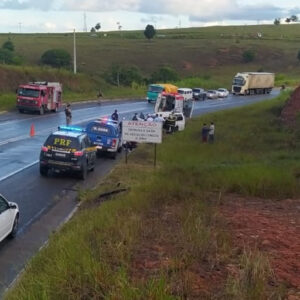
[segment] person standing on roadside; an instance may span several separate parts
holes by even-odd
[[[69,103],[66,105],[65,112],[66,120],[66,124],[67,126],[71,125],[72,120],[72,116],[71,105]]]
[[[208,142],[210,143],[214,143],[215,127],[214,123],[212,121],[209,127],[208,138]]]
[[[119,117],[116,109],[112,115],[111,114],[111,119],[115,121],[118,121]]]
[[[100,88],[99,91],[97,95],[98,100],[98,104],[101,105],[101,100],[103,96],[103,94]]]
[[[207,143],[209,128],[206,123],[204,123],[202,129],[202,141],[203,143]]]
[[[138,113],[135,113],[133,117],[132,118],[133,121],[138,121]]]

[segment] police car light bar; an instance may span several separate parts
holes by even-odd
[[[58,126],[58,130],[61,131],[68,131],[79,132],[83,132],[86,130],[80,127],[70,126]]]

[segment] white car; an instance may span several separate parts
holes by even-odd
[[[19,209],[17,204],[12,202],[8,202],[0,193],[0,242],[6,238],[7,236],[14,237],[15,237],[18,229],[19,215]]]
[[[227,89],[223,88],[219,88],[217,91],[218,97],[219,97],[223,98],[228,97],[229,93],[229,91]]]
[[[206,94],[208,99],[217,99],[219,97],[217,91],[215,90],[208,90]]]

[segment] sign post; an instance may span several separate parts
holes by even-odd
[[[135,121],[127,121],[125,119],[122,123],[122,137],[124,142],[150,143],[155,143],[154,150],[154,166],[156,166],[157,148],[156,144],[162,143],[162,122]],[[126,154],[126,164],[127,162],[127,152]]]

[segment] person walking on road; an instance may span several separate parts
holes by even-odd
[[[111,119],[115,121],[118,121],[119,119],[119,117],[116,109],[112,115],[111,114]]]
[[[208,138],[208,142],[210,143],[214,143],[215,127],[214,123],[212,121],[209,127]]]
[[[202,141],[203,143],[207,143],[209,128],[206,123],[204,123],[202,129]]]
[[[98,100],[98,104],[101,105],[102,101],[101,100],[103,96],[103,94],[100,88],[99,91],[97,95]]]
[[[66,105],[65,112],[66,120],[66,124],[67,126],[71,125],[72,120],[72,116],[71,105],[69,103]]]

